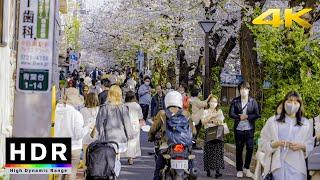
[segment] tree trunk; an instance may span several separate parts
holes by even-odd
[[[167,81],[171,83],[172,87],[174,87],[176,83],[176,78],[175,65],[174,61],[170,61],[168,65],[167,72],[167,79],[168,77]]]
[[[181,50],[179,60],[180,58],[180,65],[179,69],[180,67],[179,81],[180,85],[181,85],[186,88],[187,91],[188,89],[189,73],[189,67],[187,62],[185,58],[185,51],[183,50]]]
[[[263,80],[263,72],[262,68],[259,64],[258,62],[257,51],[253,50],[256,46],[252,32],[246,25],[245,22],[243,22],[240,29],[239,35],[240,55],[241,67],[241,71],[242,75],[246,81],[250,83],[251,90],[251,96],[255,97],[258,101],[261,101],[263,97],[262,98],[263,92],[262,94]],[[255,1],[251,0],[249,2],[250,6],[254,6]],[[259,2],[261,2],[261,8],[264,4],[266,0],[264,0]]]

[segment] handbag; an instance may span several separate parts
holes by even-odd
[[[211,142],[209,141],[217,140],[224,141],[224,126],[222,125],[217,125],[219,126],[210,127],[206,129],[206,136],[205,138],[206,142]]]

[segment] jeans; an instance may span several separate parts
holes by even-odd
[[[243,171],[243,168],[249,169],[253,153],[254,145],[254,130],[248,130],[242,131],[236,130],[235,134],[236,148],[236,167],[237,171]],[[246,150],[245,163],[243,167],[243,164],[243,153],[244,145],[246,145]]]
[[[144,120],[147,120],[149,111],[149,105],[145,104],[140,104],[142,111]]]

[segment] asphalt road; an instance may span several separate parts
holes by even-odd
[[[122,166],[119,179],[122,180],[152,180],[153,178],[153,174],[155,166],[154,157],[153,155],[149,155],[148,152],[153,152],[153,144],[147,142],[147,133],[143,132],[141,132],[141,144],[142,156],[134,160],[134,164],[130,166],[127,162],[127,159],[122,159],[121,162]],[[198,150],[196,151],[195,152],[196,156],[196,160],[195,162],[196,166],[200,171],[200,175],[198,179],[201,180],[206,180],[213,179],[215,178],[207,178],[206,173],[203,169],[203,154],[202,150]],[[236,173],[236,172],[235,168],[226,162],[225,163],[225,169],[222,170],[223,177],[218,179],[231,180],[238,179],[235,177]],[[80,169],[78,173],[77,179],[80,180],[84,179],[82,175],[83,175],[82,171]]]

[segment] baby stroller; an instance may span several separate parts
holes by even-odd
[[[98,140],[89,145],[86,152],[86,164],[87,168],[85,172],[85,174],[86,180],[116,180],[121,168],[119,152],[119,147],[118,143],[113,141],[103,142],[102,142]]]

